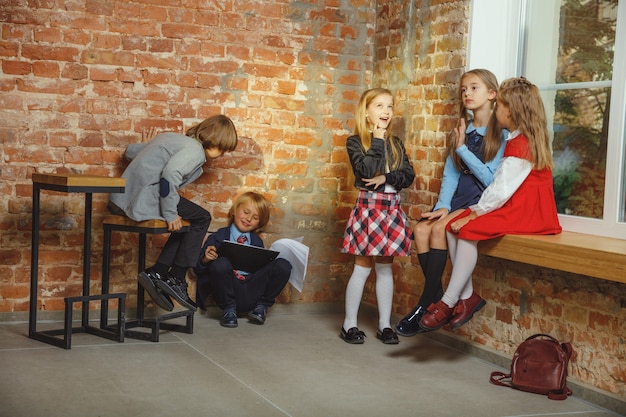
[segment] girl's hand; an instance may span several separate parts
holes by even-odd
[[[478,217],[474,211],[471,211],[469,215],[451,223],[450,226],[451,230],[455,233],[458,233],[461,229],[463,227],[472,220]]]
[[[464,118],[460,118],[458,122],[456,127],[454,129],[455,145],[455,149],[457,149],[463,145],[465,144],[466,128],[466,123]]]
[[[217,251],[215,246],[208,246],[205,251],[202,261],[202,263],[206,264],[218,258],[218,256]]]
[[[386,128],[381,127],[377,125],[373,131],[373,136],[376,138],[386,139],[387,132]]]
[[[423,219],[427,219],[431,220],[443,218],[447,216],[449,212],[449,210],[445,208],[441,208],[434,211],[422,213],[421,216]]]
[[[362,178],[363,183],[364,182],[365,186],[369,187],[373,185],[377,188],[381,185],[385,184],[386,182],[386,177],[383,175],[379,175],[375,177],[370,179]]]
[[[168,231],[173,232],[175,232],[181,229],[182,227],[182,219],[180,216],[176,216],[178,217],[174,220],[170,222],[167,222],[168,226]]]

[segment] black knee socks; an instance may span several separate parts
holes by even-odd
[[[422,269],[424,270],[425,280],[424,290],[423,291],[418,304],[427,307],[433,303],[437,302],[443,295],[442,278],[447,262],[448,250],[432,249],[426,254],[417,255],[421,262],[420,255],[427,255],[427,261],[426,266],[422,265]]]

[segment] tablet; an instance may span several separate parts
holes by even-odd
[[[223,256],[229,259],[234,269],[251,273],[253,273],[259,270],[277,257],[279,252],[256,246],[242,244],[226,240],[221,243],[217,250],[218,256]]]

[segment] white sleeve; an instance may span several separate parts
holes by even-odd
[[[469,208],[479,216],[488,213],[502,207],[517,190],[521,185],[530,173],[532,169],[532,163],[525,159],[514,157],[505,157],[502,161],[495,173],[493,182],[485,189],[478,203]]]

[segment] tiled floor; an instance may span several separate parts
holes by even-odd
[[[0,323],[0,417],[115,417],[276,416],[318,417],[325,416],[394,416],[463,416],[478,417],[501,416],[569,416],[616,417],[616,414],[575,397],[562,401],[552,401],[542,396],[491,385],[487,380],[491,371],[501,369],[477,358],[454,350],[428,337],[401,338],[400,345],[384,345],[374,337],[376,319],[362,313],[359,324],[368,336],[364,345],[348,345],[337,336],[343,317],[340,309],[320,311],[308,308],[282,308],[276,305],[264,326],[252,325],[243,317],[237,329],[221,328],[214,314],[196,314],[194,334],[163,332],[158,343],[127,339],[123,344],[86,334],[75,334],[72,339],[72,350],[66,350],[29,339],[27,323]]]

